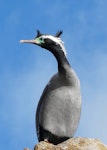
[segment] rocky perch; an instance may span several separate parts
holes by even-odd
[[[96,139],[88,138],[83,138],[79,137],[77,138],[72,138],[64,142],[57,145],[55,145],[42,141],[35,146],[34,150],[107,150],[107,146],[103,144],[100,140]],[[25,150],[29,150],[27,147]]]

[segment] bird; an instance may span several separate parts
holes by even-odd
[[[48,83],[45,87],[38,103],[37,109],[36,112],[36,129],[38,141],[46,141],[55,145],[56,145],[69,139],[73,137],[79,124],[79,122],[81,114],[81,94],[80,81],[76,73],[70,64],[68,60],[66,50],[63,42],[60,37],[61,36],[63,31],[58,31],[55,35],[47,34],[43,34],[38,30],[37,29],[37,34],[35,38],[31,40],[20,40],[20,43],[28,43],[37,45],[49,51],[53,54],[56,59],[58,67],[58,70],[56,74],[52,76]]]

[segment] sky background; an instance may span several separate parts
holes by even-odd
[[[0,0],[0,149],[4,150],[8,148],[8,150],[21,150],[26,147],[33,149],[34,145],[38,143],[35,128],[35,114],[38,101],[44,88],[51,76],[57,72],[57,64],[55,59],[51,53],[35,45],[22,44],[18,43],[20,39],[33,39],[36,35],[36,30],[39,29],[42,33],[46,33],[54,35],[59,29],[63,30],[62,40],[64,41],[67,52],[67,56],[70,63],[78,75],[81,83],[82,101],[82,110],[80,123],[75,136],[87,137],[92,138],[98,138],[107,145],[107,0],[62,0],[56,0],[52,1],[48,0],[20,0],[16,1],[10,0]]]

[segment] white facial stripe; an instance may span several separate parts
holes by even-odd
[[[61,47],[66,57],[66,51],[64,46],[64,42],[59,38],[51,35],[42,35],[41,38],[42,36],[45,40],[45,38],[49,38],[50,39],[56,43],[58,43]]]

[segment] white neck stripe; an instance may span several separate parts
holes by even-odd
[[[41,38],[42,36],[45,40],[45,38],[49,38],[50,39],[56,43],[57,43],[61,46],[63,53],[64,51],[65,57],[67,54],[64,46],[64,42],[59,38],[51,35],[42,35]]]

